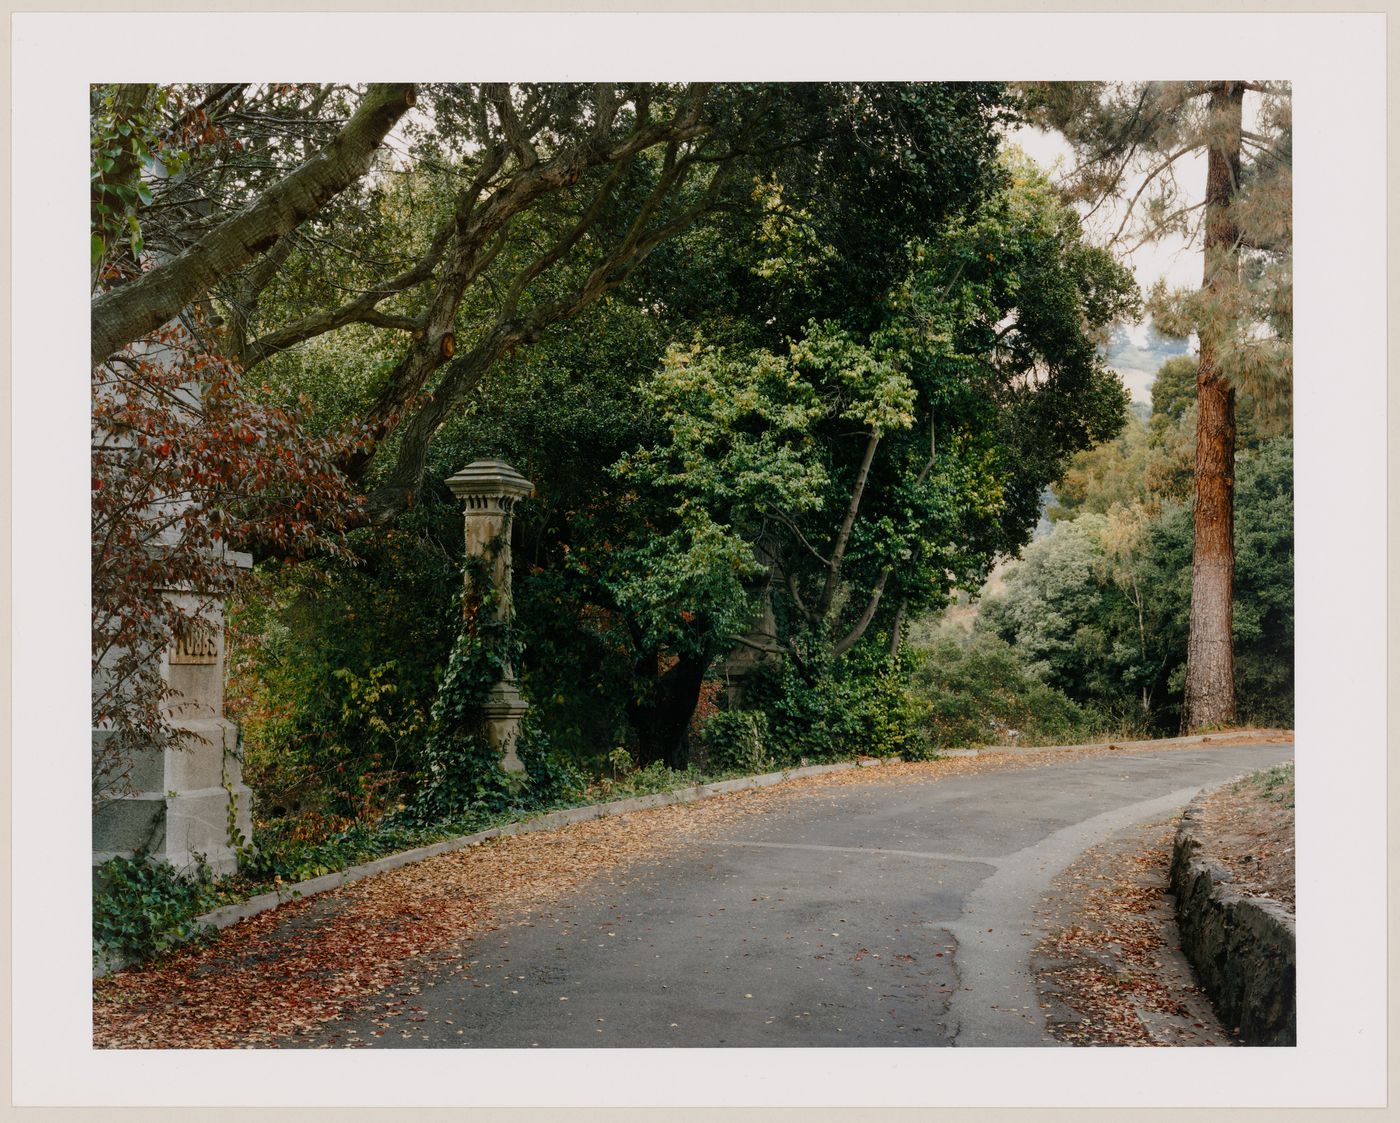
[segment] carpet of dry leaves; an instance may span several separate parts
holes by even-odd
[[[1167,875],[1177,816],[1168,819],[1122,833],[1113,840],[1089,850],[1057,880],[1037,911],[1041,926],[1053,932],[1038,945],[1033,956],[1051,1037],[1071,1046],[1216,1046],[1234,1043],[1220,1024],[1177,944],[1173,901],[1167,891]]]
[[[401,868],[263,913],[215,934],[209,942],[93,981],[93,1046],[129,1049],[273,1047],[363,1006],[414,968],[461,963],[469,940],[553,903],[595,876],[678,852],[740,817],[762,813],[783,801],[811,799],[839,785],[939,780],[947,777],[1035,767],[1114,752],[1161,751],[1165,748],[1197,749],[1199,745],[1163,746],[1150,744],[982,753],[977,756],[916,763],[895,763],[791,780],[778,785],[505,838]],[[1247,736],[1220,736],[1218,744],[1248,743]],[[414,1012],[409,1005],[384,1015]]]
[[[1131,831],[1087,852],[1056,883],[1039,910],[1042,925],[1053,933],[1036,948],[1036,962],[1049,1031],[1055,1038],[1070,1045],[1226,1045],[1238,1043],[1220,1024],[1178,945],[1173,898],[1168,892],[1167,881],[1178,816]],[[1256,775],[1223,787],[1204,802],[1200,831],[1205,853],[1233,870],[1239,889],[1294,905],[1294,832],[1291,779],[1285,792],[1266,793]]]

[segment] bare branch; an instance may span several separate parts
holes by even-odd
[[[1164,217],[1153,230],[1146,231],[1138,240],[1123,251],[1129,255],[1149,242],[1155,240],[1163,230],[1168,228],[1169,224],[1180,218],[1197,211],[1203,210],[1206,206],[1205,201],[1191,206],[1181,208]]]
[[[780,521],[795,535],[802,546],[825,568],[830,569],[832,565],[832,561],[820,553],[809,541],[794,521],[786,513],[765,503],[763,507],[764,512]]]
[[[1180,157],[1194,150],[1196,145],[1186,145],[1172,153],[1145,174],[1143,181],[1128,202],[1123,218],[1114,234],[1108,241],[1115,244],[1126,228],[1137,202],[1149,185],[1155,182],[1158,176],[1173,165]]]
[[[538,163],[538,154],[532,146],[512,103],[509,85],[501,83],[492,83],[483,87],[483,91],[495,109],[504,134],[522,167],[530,167]]]
[[[727,637],[732,641],[741,645],[764,653],[780,655],[792,655],[790,648],[773,644],[766,644],[753,640],[746,636],[733,634]]]
[[[805,603],[794,575],[789,572],[784,573],[789,592],[796,607],[811,624],[820,624],[820,619],[811,611]]]
[[[862,615],[846,636],[836,643],[833,648],[833,654],[838,657],[846,652],[862,637],[875,615],[892,570],[888,567],[883,570],[874,587],[870,598]]]
[[[421,325],[417,321],[403,316],[391,317],[379,311],[377,305],[390,295],[410,289],[428,279],[443,254],[452,232],[452,226],[449,222],[439,231],[427,253],[409,269],[384,281],[339,308],[318,312],[261,337],[246,348],[241,361],[246,371],[279,351],[352,323],[363,323],[412,331],[421,330]]]
[[[605,205],[625,173],[627,164],[617,163],[585,212],[569,233],[559,239],[551,249],[519,274],[505,297],[505,303],[512,312],[525,288],[542,273],[555,264],[573,247],[587,230],[594,225]]]

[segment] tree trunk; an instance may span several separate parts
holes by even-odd
[[[711,659],[707,652],[681,656],[676,664],[655,678],[653,685],[640,700],[632,700],[627,703],[626,714],[638,739],[638,762],[641,768],[662,760],[671,768],[684,769],[689,761],[689,726],[699,701],[701,687]]]
[[[832,605],[839,582],[841,565],[869,476],[873,458],[881,440],[881,433],[877,428],[868,434],[866,448],[856,477],[848,507],[834,544],[828,565],[828,574],[817,608],[820,617],[825,618]]]
[[[901,600],[897,608],[891,627],[891,631],[889,655],[891,661],[897,660],[902,645],[903,635],[903,621],[908,603],[907,598]]]
[[[1211,305],[1201,325],[1197,383],[1198,413],[1195,476],[1194,540],[1190,618],[1182,732],[1232,725],[1236,717],[1233,672],[1232,625],[1232,592],[1234,567],[1233,508],[1235,433],[1235,392],[1218,366],[1218,356],[1231,328],[1220,299],[1238,281],[1238,234],[1229,208],[1239,185],[1243,82],[1224,82],[1211,96],[1203,288]]]

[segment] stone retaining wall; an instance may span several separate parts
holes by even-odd
[[[1280,902],[1245,894],[1232,887],[1233,874],[1206,854],[1201,836],[1202,799],[1198,798],[1185,811],[1175,839],[1169,886],[1175,894],[1181,945],[1227,1029],[1236,1027],[1245,1044],[1287,1046],[1296,1045],[1295,966],[1296,923],[1293,911]]]

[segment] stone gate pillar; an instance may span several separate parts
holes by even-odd
[[[465,579],[469,603],[473,593],[496,592],[494,610],[499,620],[508,621],[511,617],[511,524],[515,502],[532,491],[534,485],[503,460],[480,460],[470,464],[445,481],[453,494],[464,502],[466,555],[470,558],[486,558],[490,590],[474,588],[473,568],[468,566]],[[503,679],[492,687],[484,707],[486,734],[491,746],[502,753],[502,768],[508,772],[524,772],[524,766],[515,752],[519,723],[528,706],[518,691],[513,670],[508,664]]]
[[[224,615],[222,603],[187,591],[168,591],[165,595],[171,604],[188,614],[160,658],[162,676],[173,692],[165,706],[168,724],[191,735],[182,744],[135,749],[124,782],[93,810],[93,868],[113,857],[130,855],[139,850],[180,870],[190,870],[200,856],[215,874],[233,874],[238,863],[231,826],[248,841],[252,835],[252,793],[243,780],[235,725],[224,717]],[[251,556],[229,550],[224,560],[241,568],[251,567]],[[111,732],[93,729],[94,753]]]

